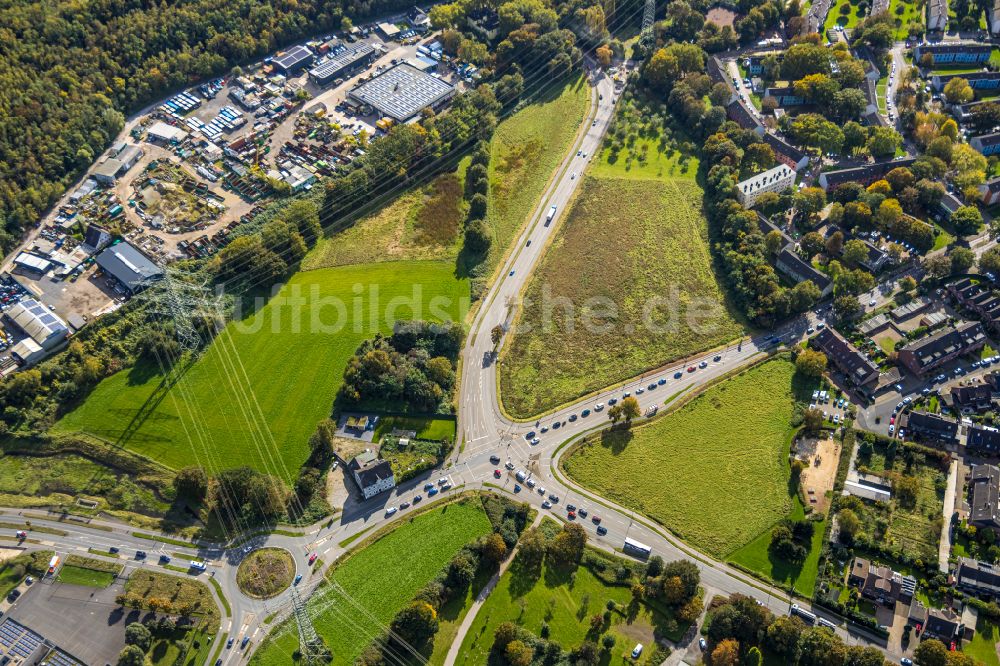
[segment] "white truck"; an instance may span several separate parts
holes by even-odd
[[[548,226],[553,220],[555,216],[557,211],[557,207],[553,204],[549,209],[546,217],[545,226]]]

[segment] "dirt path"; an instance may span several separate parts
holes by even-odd
[[[460,626],[456,635],[453,640],[443,666],[454,666],[466,634],[471,627],[482,605],[492,592],[502,576],[516,557],[520,544],[518,544],[508,558],[502,563],[500,568],[478,594],[473,604],[467,613]],[[534,528],[541,522],[543,515],[540,511],[528,529]]]

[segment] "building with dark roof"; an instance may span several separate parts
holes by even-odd
[[[981,464],[973,466],[969,483],[969,513],[968,518],[969,524],[979,528],[996,530],[1000,529],[1000,468],[994,465]]]
[[[980,100],[958,105],[952,105],[950,108],[952,114],[958,123],[963,125],[969,123],[975,115],[977,109],[985,105],[998,103],[994,100],[991,99],[987,100]]]
[[[863,386],[872,385],[878,380],[879,372],[878,366],[868,358],[846,339],[830,327],[826,327],[810,340],[810,344],[815,348],[823,352],[839,371],[843,373],[849,382],[855,386]]]
[[[308,65],[314,57],[312,52],[308,47],[301,45],[296,45],[277,55],[272,58],[272,63],[286,75],[293,74],[299,71]]]
[[[974,42],[942,42],[933,44],[921,44],[915,47],[914,52],[915,63],[919,65],[925,55],[930,55],[934,65],[963,63],[961,64],[975,64],[987,62],[991,56],[993,45]]]
[[[363,43],[350,47],[309,70],[309,76],[317,83],[323,85],[338,78],[342,78],[350,75],[357,70],[370,64],[376,56],[375,50],[370,44]]]
[[[848,577],[848,584],[859,589],[862,596],[887,607],[894,607],[897,600],[908,604],[912,599],[916,585],[916,580],[910,576],[906,577],[886,566],[876,564],[865,558],[855,557],[851,565]]]
[[[986,71],[958,74],[934,74],[931,78],[931,84],[934,89],[939,92],[945,87],[949,81],[955,78],[961,78],[967,81],[971,88],[975,90],[980,90],[995,89],[1000,87],[1000,72]]]
[[[967,450],[996,455],[1000,452],[1000,429],[977,424],[969,425],[967,432],[966,445]]]
[[[980,322],[965,322],[909,343],[897,350],[898,360],[912,372],[921,377],[927,373],[965,354],[977,352],[982,349],[986,342],[986,335]]]
[[[765,128],[759,119],[742,100],[736,98],[729,103],[726,107],[727,118],[738,124],[741,128],[751,130],[760,135],[765,135]]]
[[[990,408],[993,403],[993,387],[986,383],[963,386],[952,386],[948,394],[952,406],[957,410],[967,414]]]
[[[766,89],[764,98],[773,98],[779,107],[797,106],[806,104],[806,99],[802,96],[796,94],[792,86],[774,86]]]
[[[164,270],[158,266],[143,253],[127,242],[121,242],[106,249],[96,256],[96,262],[104,271],[116,280],[126,293],[133,294],[145,288],[149,282],[161,278]]]
[[[997,132],[973,137],[969,141],[969,145],[983,155],[987,156],[1000,153],[1000,132]]]
[[[808,154],[767,131],[763,136],[764,140],[772,149],[778,161],[798,171],[800,171],[809,165],[810,159]]]
[[[348,466],[365,499],[369,499],[382,492],[392,489],[396,485],[390,462],[380,459],[374,451],[369,449],[351,460]]]
[[[989,206],[1000,202],[1000,178],[993,178],[978,186],[978,190],[983,204]]]
[[[917,158],[904,158],[880,162],[862,166],[836,170],[821,173],[818,180],[820,187],[827,191],[847,182],[856,182],[866,185],[882,178],[893,169],[900,167],[909,167],[915,162]]]
[[[1000,569],[995,568],[992,564],[962,557],[958,561],[954,574],[956,587],[964,592],[971,593],[986,600],[1000,598]]]
[[[950,608],[938,609],[930,608],[927,613],[927,618],[923,630],[923,638],[937,638],[944,641],[947,646],[953,640],[961,639],[963,632],[961,621],[961,617]]]
[[[920,411],[911,411],[904,414],[900,422],[900,429],[905,428],[908,434],[918,441],[950,444],[955,443],[958,433],[959,423],[954,420],[937,414]]]
[[[427,107],[437,111],[455,95],[455,87],[434,76],[423,72],[406,63],[401,63],[352,89],[348,94],[349,99],[359,104],[369,106],[382,116],[398,122],[406,122],[414,118]]]
[[[948,0],[929,0],[927,11],[927,21],[926,26],[928,31],[944,31],[947,26],[949,13]]]
[[[939,203],[940,210],[946,219],[950,219],[951,216],[956,210],[964,205],[962,201],[958,199],[955,195],[949,192],[945,192]]]
[[[826,296],[832,291],[833,285],[832,280],[825,274],[800,258],[790,247],[786,246],[778,253],[775,264],[776,268],[793,282],[812,281],[819,289],[822,295]]]

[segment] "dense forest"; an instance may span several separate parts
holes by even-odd
[[[339,27],[343,16],[362,17],[410,6],[399,0],[339,0],[335,2],[300,0],[264,3],[253,0],[194,0],[166,3],[137,0],[96,0],[88,2],[7,2],[0,9],[0,195],[0,249],[9,250],[23,228],[35,224],[45,209],[53,204],[75,176],[94,161],[124,124],[125,115],[174,90],[210,76],[227,72],[231,66],[268,53],[296,39]]]

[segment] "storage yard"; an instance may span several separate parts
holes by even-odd
[[[421,12],[414,11],[387,22],[354,27],[349,33],[324,36],[290,47],[230,75],[181,91],[128,121],[120,137],[40,223],[19,251],[13,254],[0,273],[14,292],[31,296],[76,331],[94,317],[116,308],[142,288],[106,271],[97,257],[113,244],[122,244],[142,264],[160,269],[176,259],[209,257],[227,244],[234,229],[276,200],[312,188],[320,178],[337,173],[398,122],[413,120],[426,106],[440,111],[463,85],[476,79],[476,68],[446,57]],[[0,373],[27,361],[5,354],[0,348]],[[44,356],[29,342],[21,350],[35,362]]]

